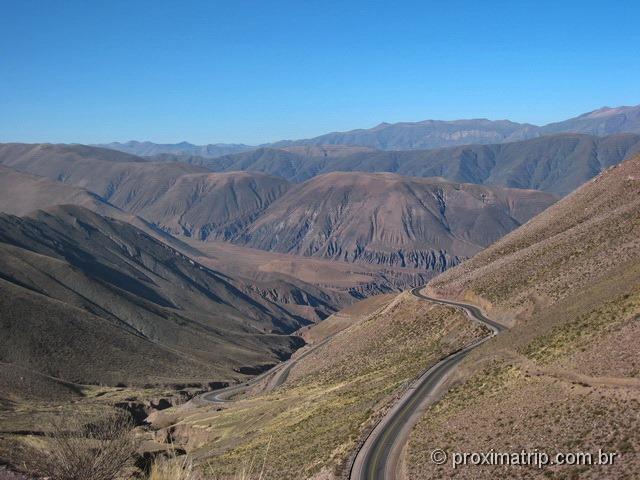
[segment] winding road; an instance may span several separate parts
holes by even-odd
[[[356,455],[349,476],[349,480],[392,480],[397,478],[398,465],[404,445],[412,428],[417,422],[426,406],[436,400],[442,392],[443,383],[468,353],[506,328],[504,326],[487,318],[478,307],[465,303],[429,297],[421,293],[422,287],[417,287],[410,292],[415,296],[431,302],[455,306],[463,309],[469,318],[491,329],[492,334],[480,339],[442,359],[422,374],[374,428]]]
[[[442,394],[444,382],[468,353],[505,329],[504,326],[487,318],[477,306],[460,302],[430,297],[421,293],[422,287],[416,287],[411,292],[414,296],[430,302],[454,306],[463,310],[471,320],[486,326],[492,333],[445,357],[422,374],[387,413],[371,432],[357,453],[348,476],[350,480],[395,480],[398,464],[402,451],[412,427],[416,424],[426,406],[435,401]],[[299,361],[330,340],[333,335],[247,382],[204,394],[198,398],[206,403],[224,403],[233,401],[233,397],[243,393],[268,377],[263,391],[270,391],[283,384],[286,380],[292,367]]]
[[[302,352],[279,364],[247,382],[200,395],[199,399],[208,403],[226,403],[232,401],[234,397],[246,391],[266,378],[270,377],[266,383],[263,391],[271,391],[284,383],[288,377],[290,371],[296,363],[329,341],[335,335],[331,335],[320,342],[307,348]]]

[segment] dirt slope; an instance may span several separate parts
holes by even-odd
[[[446,448],[452,451],[514,451],[539,449],[548,453],[605,451],[619,454],[615,464],[610,466],[516,467],[505,468],[471,467],[457,469],[456,478],[490,479],[498,474],[521,478],[633,478],[640,467],[638,459],[640,404],[640,208],[640,157],[612,168],[459,267],[444,273],[429,284],[434,293],[470,299],[483,305],[491,315],[513,323],[513,328],[476,352],[466,362],[457,387],[429,411],[413,433],[407,460],[407,473],[410,478],[449,478],[453,473],[450,465],[437,468],[428,457],[433,448]]]

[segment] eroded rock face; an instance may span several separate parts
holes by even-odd
[[[291,188],[284,196],[274,203],[234,242],[265,250],[353,262],[398,267],[408,267],[434,272],[440,272],[456,265],[520,225],[555,201],[555,197],[541,192],[452,183],[437,179],[414,178],[385,173],[341,172],[323,175]]]

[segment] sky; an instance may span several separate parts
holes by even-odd
[[[507,119],[538,124],[562,120],[600,107],[640,104],[640,1],[400,1],[174,1],[118,1],[0,0],[0,141],[82,143],[139,140],[159,142],[226,143],[257,144],[284,139],[306,138],[333,131],[372,127],[381,122],[471,118]]]

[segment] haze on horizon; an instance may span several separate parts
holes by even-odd
[[[62,3],[30,1],[6,4],[0,23],[0,52],[4,61],[0,76],[0,142],[98,143],[136,139],[165,143],[187,141],[198,144],[223,142],[254,144],[316,136],[332,131],[371,127],[381,122],[486,118],[541,124],[561,120],[604,106],[634,105],[640,103],[636,79],[640,73],[637,49],[640,33],[635,24],[640,8],[636,2],[618,1],[616,8],[597,9],[580,2],[507,2],[490,10],[472,1],[436,2],[403,2],[391,8],[383,2],[325,2],[315,5],[292,2],[135,2],[117,1],[99,5],[74,0]]]

